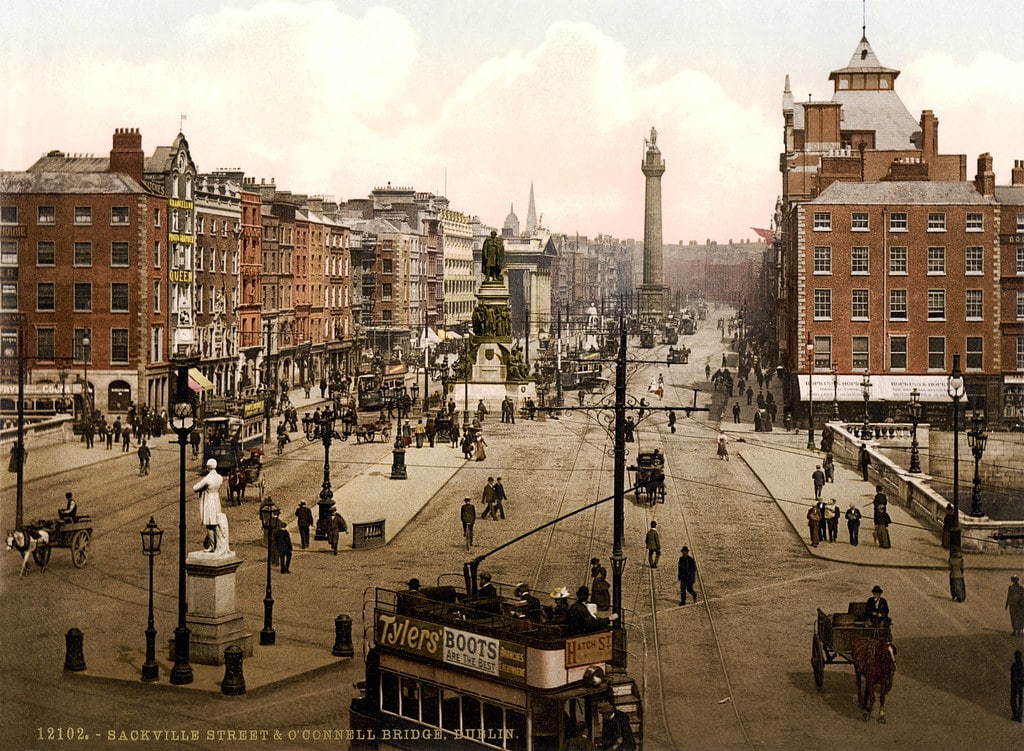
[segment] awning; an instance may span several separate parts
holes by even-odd
[[[950,402],[948,391],[948,375],[877,375],[873,374],[869,376],[872,386],[870,397],[871,402],[884,401],[909,402],[911,391],[917,388],[920,402]],[[863,374],[846,375],[840,374],[836,380],[828,373],[815,373],[811,385],[807,374],[797,374],[801,401],[806,401],[812,385],[815,402],[829,402],[834,399],[840,402],[863,402],[862,384]]]
[[[189,368],[189,386],[195,391],[206,390],[211,391],[215,389],[214,384],[210,381],[196,368]]]

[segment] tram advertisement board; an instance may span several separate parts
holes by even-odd
[[[523,645],[396,614],[377,611],[376,617],[376,630],[375,639],[378,644],[421,657],[468,669],[518,683],[525,683],[525,649]]]

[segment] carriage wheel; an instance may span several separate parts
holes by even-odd
[[[32,554],[34,562],[42,569],[48,564],[51,553],[51,549],[49,544],[37,544],[37,545]]]
[[[825,657],[822,642],[816,633],[812,640],[812,650],[811,663],[814,675],[815,682],[818,688],[822,688],[824,675]]]
[[[88,531],[82,530],[74,534],[71,540],[71,555],[73,565],[77,568],[81,568],[85,566],[87,562],[91,536]]]

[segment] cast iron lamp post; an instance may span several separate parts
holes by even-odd
[[[276,634],[273,628],[272,618],[274,602],[272,596],[272,584],[271,569],[272,547],[281,511],[268,496],[259,511],[262,526],[267,536],[267,552],[266,589],[264,601],[264,625],[260,635],[260,646],[274,645],[276,640]]]
[[[91,352],[90,350],[91,340],[89,336],[82,337],[83,365],[83,418],[86,423],[91,421],[92,414],[88,376],[88,365]]]
[[[917,436],[917,430],[922,414],[922,405],[919,399],[919,392],[915,387],[910,394],[911,400],[908,406],[908,411],[912,424],[912,441],[909,471],[913,473],[921,473],[921,469],[919,457],[919,446]]]
[[[151,682],[159,680],[159,665],[155,659],[155,650],[156,630],[154,624],[154,607],[153,602],[154,596],[153,575],[154,567],[153,558],[160,553],[163,531],[155,524],[155,520],[152,516],[147,525],[141,532],[143,553],[149,558],[149,586],[148,625],[145,632],[146,640],[146,659],[141,670],[141,680],[145,682]]]
[[[186,488],[185,473],[188,438],[197,423],[189,382],[189,369],[199,361],[195,359],[177,359],[175,363],[176,371],[176,381],[175,400],[172,406],[171,428],[177,436],[179,447],[179,507],[178,622],[174,632],[174,665],[169,680],[174,686],[193,683],[193,671],[189,663],[190,631],[186,622],[187,609],[185,560],[186,516]]]
[[[969,515],[973,517],[979,517],[984,516],[981,505],[981,480],[979,472],[979,463],[984,453],[988,437],[985,433],[985,419],[975,410],[972,417],[972,429],[968,434],[968,439],[974,460],[974,471],[971,508]]]
[[[838,398],[838,373],[834,366],[832,375],[834,392],[833,407],[833,420],[838,422],[840,418],[840,412]]]
[[[315,532],[315,540],[327,540],[327,524],[331,508],[334,504],[330,475],[329,451],[333,438],[337,436],[334,427],[336,417],[332,409],[327,408],[316,417],[311,417],[307,412],[302,419],[302,423],[306,439],[311,442],[320,439],[324,447],[324,476],[318,503],[318,516]]]
[[[868,440],[873,437],[870,425],[870,419],[868,407],[870,399],[872,386],[869,373],[865,372],[862,378],[861,385],[862,393],[864,400],[864,409],[863,422],[861,434],[861,439]]]
[[[815,450],[813,414],[813,383],[814,361],[814,346],[809,334],[808,334],[806,346],[808,366],[808,385],[809,407],[808,435],[807,450]]]
[[[959,550],[961,543],[961,532],[959,524],[959,493],[958,489],[959,475],[959,446],[958,442],[959,432],[959,402],[965,393],[964,379],[960,367],[960,354],[953,354],[953,369],[947,380],[947,392],[953,402],[953,430],[954,434],[953,457],[953,507],[954,521],[950,537],[950,551]]]
[[[390,479],[395,480],[404,480],[408,478],[405,462],[405,452],[402,431],[402,410],[399,406],[395,441],[393,451],[393,462],[391,472]]]

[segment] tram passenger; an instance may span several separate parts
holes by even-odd
[[[525,618],[535,621],[539,623],[543,620],[543,610],[539,599],[532,595],[526,583],[520,583],[515,590],[515,596],[523,603],[520,608]]]
[[[492,582],[492,576],[488,573],[481,573],[480,578],[482,583],[478,591],[478,596],[482,598],[490,598],[497,597],[497,590],[495,586]]]
[[[567,619],[569,635],[575,635],[588,633],[603,629],[608,625],[608,619],[595,617],[588,606],[589,590],[587,586],[580,586],[576,592],[577,600],[568,610]]]

